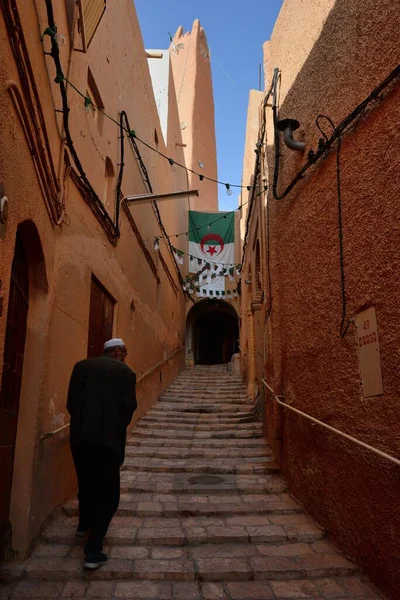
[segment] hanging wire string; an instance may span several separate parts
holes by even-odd
[[[241,268],[243,268],[245,257],[247,247],[251,216],[255,198],[262,194],[266,190],[266,186],[256,197],[255,192],[257,185],[257,180],[260,173],[260,167],[261,147],[264,142],[266,126],[266,115],[265,110],[271,94],[275,95],[279,76],[279,69],[275,68],[274,71],[271,85],[263,101],[263,121],[257,145],[258,150],[256,153],[257,156],[255,165],[254,176],[254,185],[252,188],[252,192],[250,200],[250,204],[246,219],[246,224],[242,255]]]
[[[218,61],[215,57],[211,47],[210,50],[210,54],[211,64],[215,63],[218,68],[222,71],[226,78],[238,91],[242,97],[247,99],[247,96],[241,87],[229,74],[225,69]]]
[[[135,130],[124,129],[129,136],[134,138],[147,148],[170,162],[171,167],[175,165],[199,177],[200,181],[205,180],[225,186],[228,191],[231,188],[247,189],[249,192],[253,187],[250,185],[232,184],[216,179],[209,177],[191,169],[169,157],[152,146],[137,136]],[[85,107],[91,106],[96,110],[103,114],[107,118],[119,127],[118,121],[109,115],[101,108],[96,105],[91,99],[91,98],[82,92],[69,80],[60,71],[55,80],[56,83],[61,83],[62,80],[73,88],[84,100]]]
[[[230,215],[240,210],[252,200],[249,200],[243,203],[242,203],[235,209],[231,211],[225,213],[214,220],[210,221],[210,222],[195,228],[190,229],[187,231],[176,234],[171,235],[170,237],[178,237],[182,235],[188,235],[191,233],[196,232],[202,229],[207,228],[219,221],[226,218]],[[268,187],[264,185],[264,189],[255,196],[257,197],[267,191]]]
[[[380,85],[375,88],[353,111],[342,120],[334,130],[330,137],[323,133],[320,127],[318,117],[317,120],[317,126],[324,138],[318,146],[316,151],[310,150],[308,154],[308,160],[298,172],[282,193],[278,193],[278,185],[280,162],[280,153],[279,148],[280,140],[278,127],[277,100],[276,92],[274,93],[273,106],[274,137],[275,141],[275,159],[273,185],[273,197],[277,200],[281,200],[285,198],[303,177],[306,172],[330,150],[335,142],[352,128],[365,113],[371,103],[382,100],[381,92],[393,81],[400,76],[400,64],[391,71],[391,72]],[[320,118],[325,118],[322,114]]]
[[[63,102],[63,108],[64,128],[66,132],[67,143],[79,171],[81,180],[83,181],[89,192],[93,195],[94,199],[99,200],[97,195],[91,185],[84,172],[75,149],[69,132],[68,123],[69,107],[67,102],[65,82],[72,86],[77,93],[85,98],[85,106],[89,106],[93,103],[90,98],[84,95],[70,82],[64,77],[59,56],[58,46],[55,40],[56,27],[54,21],[51,0],[46,0],[46,4],[50,26],[43,34],[51,36],[52,50],[51,56],[54,60],[56,68],[56,75],[55,82],[60,84],[61,93]],[[144,178],[150,193],[153,192],[147,170],[140,155],[139,150],[135,141],[135,134],[129,128],[128,118],[126,112],[122,110],[119,122],[108,115],[102,110],[93,104],[94,108],[102,113],[117,125],[120,131],[121,149],[121,163],[117,186],[117,191],[115,225],[112,223],[114,235],[120,237],[119,225],[120,195],[124,165],[124,139],[123,132],[126,131],[133,147],[143,173]],[[160,229],[167,242],[178,276],[180,284],[184,284],[184,280],[177,263],[171,243],[169,241],[169,237],[165,229],[156,201],[154,199],[152,203]],[[102,216],[108,221],[112,221],[103,207],[103,212]],[[190,294],[186,291],[193,302],[195,301]],[[126,126],[122,125],[124,119]]]

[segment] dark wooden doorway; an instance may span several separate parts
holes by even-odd
[[[0,558],[4,558],[10,542],[10,533],[9,514],[12,482],[14,455],[18,421],[19,407],[26,337],[29,300],[29,281],[28,266],[25,252],[20,238],[17,233],[11,276],[2,376],[2,382],[0,394]]]
[[[90,358],[103,355],[104,342],[112,338],[114,309],[115,301],[112,297],[96,278],[92,275],[91,288],[89,323],[88,342],[87,357]]]

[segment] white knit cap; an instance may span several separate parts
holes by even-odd
[[[114,338],[109,340],[104,343],[104,350],[115,347],[125,347],[125,344],[121,338]]]

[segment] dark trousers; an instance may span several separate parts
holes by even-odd
[[[120,496],[120,459],[117,454],[105,446],[83,442],[70,446],[76,470],[78,482],[79,520],[79,529],[85,530],[90,528],[90,535],[84,550],[86,554],[100,552],[102,548],[102,543],[114,514],[118,508]]]

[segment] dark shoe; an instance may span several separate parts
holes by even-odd
[[[93,570],[98,568],[107,564],[108,560],[108,558],[106,554],[101,552],[97,553],[88,553],[86,556],[86,560],[84,564],[84,568]]]
[[[85,537],[89,531],[90,528],[84,523],[79,522],[78,525],[77,531],[76,532],[76,536],[81,537]]]
[[[90,529],[81,529],[79,526],[76,532],[76,536],[80,537],[84,537],[88,534],[89,530]]]

